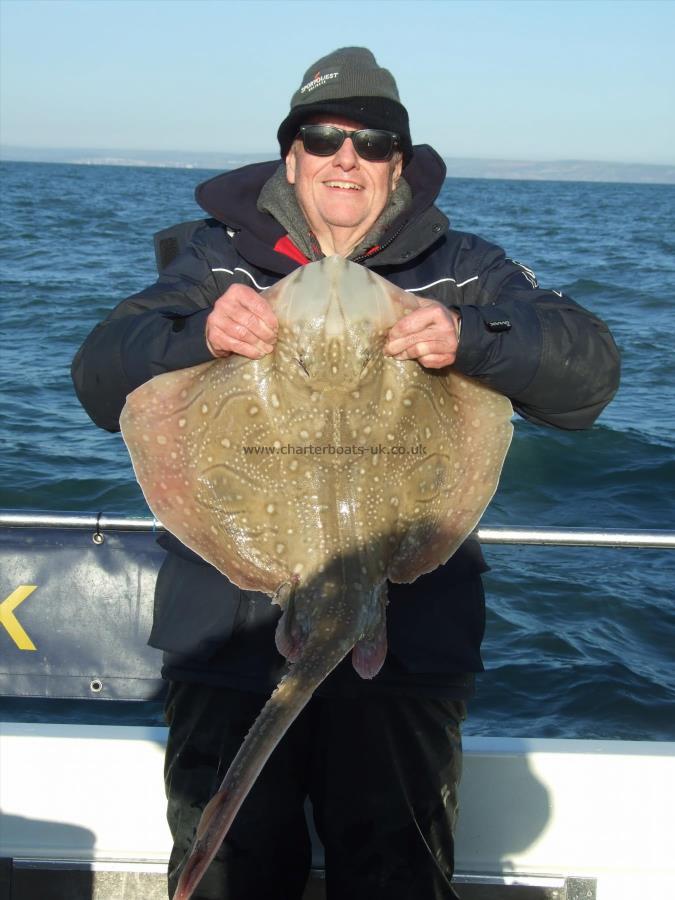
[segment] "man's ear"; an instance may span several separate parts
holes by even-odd
[[[403,158],[401,152],[396,152],[394,159],[394,164],[392,168],[391,179],[391,190],[394,191],[397,186],[402,173],[403,163]]]
[[[297,159],[295,151],[295,142],[289,150],[285,158],[286,166],[286,179],[289,184],[295,184],[296,178],[296,171]]]

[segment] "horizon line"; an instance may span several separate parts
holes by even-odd
[[[123,147],[44,145],[16,144],[0,142],[0,158],[7,152],[54,153],[86,153],[107,154],[115,157],[132,154],[136,156],[144,154],[178,157],[184,156],[211,157],[258,157],[271,160],[279,157],[278,150],[263,151],[223,150],[190,150]],[[522,164],[563,164],[582,163],[588,165],[607,165],[675,169],[675,159],[671,162],[647,162],[631,160],[601,159],[576,156],[562,156],[553,158],[495,156],[469,155],[459,156],[445,153],[433,148],[444,160],[460,162]]]
[[[442,157],[446,168],[446,178],[464,179],[568,183],[625,184],[675,186],[675,165],[585,160],[528,160],[484,159],[472,157]],[[0,145],[0,162],[23,164],[62,165],[76,165],[96,167],[149,168],[181,170],[228,171],[247,165],[268,161],[270,157],[263,153],[226,153],[214,151],[196,151],[182,154],[177,151],[128,151],[112,148],[37,148]]]

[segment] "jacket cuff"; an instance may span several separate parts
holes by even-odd
[[[206,320],[214,308],[210,306],[186,316],[176,315],[171,316],[171,333],[176,339],[172,341],[165,361],[168,370],[172,371],[179,368],[185,368],[213,360],[215,358],[208,348],[206,340]]]
[[[156,375],[197,365],[215,359],[207,347],[205,332],[206,320],[211,311],[211,306],[186,316],[167,311],[161,316],[164,320],[160,333],[157,335],[157,314],[153,312],[147,314],[147,328],[138,326],[138,322],[124,344],[123,355],[125,374],[130,389],[134,389]]]
[[[461,333],[454,368],[467,376],[479,378],[486,384],[508,397],[515,397],[530,383],[538,368],[541,350],[541,327],[536,312],[526,317],[519,315],[516,322],[507,309],[498,305],[484,306],[463,305],[459,308],[462,320]]]

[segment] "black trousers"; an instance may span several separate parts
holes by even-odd
[[[450,884],[454,865],[453,833],[457,811],[457,788],[461,772],[461,722],[465,716],[465,703],[444,698],[380,697],[353,699],[314,697],[274,751],[239,812],[221,848],[194,895],[194,900],[301,900],[311,861],[311,849],[304,811],[305,797],[312,800],[316,828],[325,849],[327,900],[449,900],[457,897]],[[170,728],[165,763],[168,819],[174,842],[169,868],[169,896],[173,896],[181,866],[188,855],[202,809],[212,796],[266,698],[257,694],[173,681],[165,708]]]

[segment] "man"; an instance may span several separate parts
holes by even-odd
[[[539,289],[531,271],[506,258],[501,249],[474,236],[455,232],[434,203],[445,177],[445,166],[430,146],[412,146],[407,115],[392,77],[364,48],[342,48],[309,68],[278,131],[283,163],[261,163],[215,177],[198,187],[197,200],[211,217],[193,228],[186,247],[165,266],[156,284],[124,301],[93,331],[75,358],[73,373],[79,397],[97,425],[115,431],[126,394],[154,375],[235,353],[254,359],[272,351],[278,322],[261,291],[303,264],[334,252],[362,264],[422,298],[422,306],[392,327],[384,352],[433,369],[450,365],[510,397],[518,413],[535,422],[571,429],[589,427],[617,389],[619,357],[606,325],[559,292]],[[460,726],[480,663],[485,608],[480,576],[486,567],[477,543],[470,540],[443,566],[411,585],[390,585],[388,615],[389,652],[383,668],[371,682],[361,681],[347,659],[333,672],[273,753],[196,893],[199,899],[293,900],[302,896],[311,857],[303,806],[308,795],[326,854],[327,896],[332,900],[439,900],[452,897],[453,835],[461,760]],[[265,596],[239,590],[170,535],[160,541],[169,552],[158,577],[152,645],[165,650],[164,675],[171,683],[166,707],[170,730],[166,759],[168,814],[174,841],[168,888],[173,892],[200,815],[281,672],[283,661],[273,646],[278,611]],[[181,240],[177,232],[166,236],[164,247]]]

